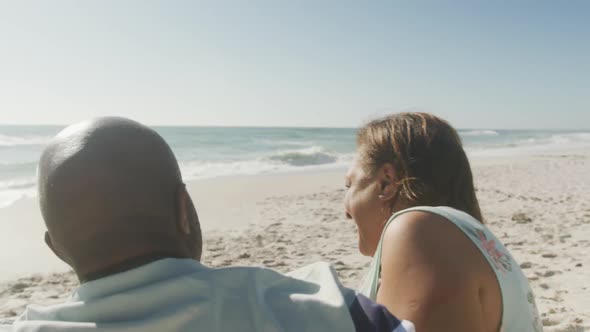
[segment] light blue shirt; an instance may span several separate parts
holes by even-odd
[[[83,284],[66,303],[47,307],[30,305],[12,326],[0,327],[0,331],[129,331],[304,331],[356,331],[347,306],[355,299],[355,292],[341,286],[333,269],[327,263],[317,263],[293,272],[288,276],[266,269],[251,267],[234,267],[218,269],[207,268],[196,261],[188,259],[163,259],[132,270]]]

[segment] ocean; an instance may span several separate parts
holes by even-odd
[[[177,157],[185,180],[189,180],[238,175],[250,175],[328,169],[343,169],[349,165],[353,157],[355,145],[355,129],[317,128],[234,128],[212,127],[154,127],[171,146]],[[36,190],[36,165],[44,144],[63,128],[58,126],[0,126],[0,208],[8,206],[23,197],[34,197]],[[465,130],[459,130],[465,148],[470,157],[501,156],[566,151],[590,151],[590,131],[526,130]]]

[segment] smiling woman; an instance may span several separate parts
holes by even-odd
[[[397,316],[415,322],[418,331],[441,331],[441,326],[450,331],[539,331],[541,325],[532,292],[524,275],[508,251],[484,225],[475,192],[470,166],[457,133],[446,121],[426,113],[401,113],[373,121],[358,131],[357,157],[346,177],[348,189],[345,198],[346,215],[357,223],[359,233],[359,249],[363,254],[374,257],[361,292],[384,305]]]

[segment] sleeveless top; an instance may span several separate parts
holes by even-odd
[[[381,254],[384,231],[394,219],[402,214],[413,211],[420,211],[432,213],[441,216],[455,225],[471,240],[483,255],[494,271],[501,290],[503,310],[501,327],[500,331],[505,332],[543,331],[541,320],[535,302],[534,296],[527,279],[517,263],[512,256],[499,240],[482,224],[467,213],[448,207],[428,207],[422,206],[408,209],[397,212],[389,219],[382,233],[381,238],[367,274],[358,292],[375,301],[379,285],[381,266]]]

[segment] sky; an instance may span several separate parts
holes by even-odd
[[[589,129],[590,123],[590,1],[316,1],[237,1],[132,1],[134,0],[0,1],[0,124],[67,124],[98,116],[115,115],[129,117],[149,125],[186,125],[356,127],[375,117],[406,110],[432,112],[461,128],[536,129]]]

